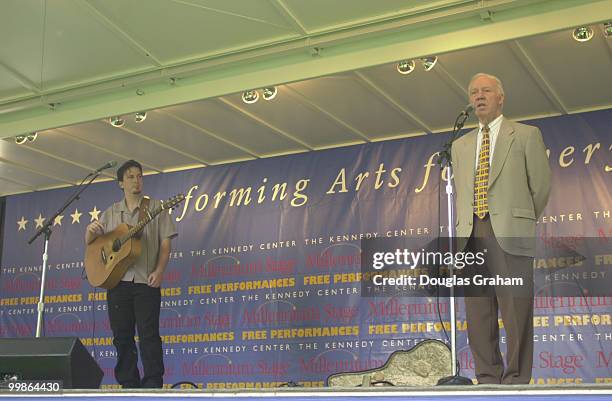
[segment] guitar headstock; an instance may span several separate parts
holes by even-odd
[[[180,203],[185,200],[185,195],[183,194],[177,194],[166,201],[162,201],[162,210],[167,210],[172,209],[178,205]]]

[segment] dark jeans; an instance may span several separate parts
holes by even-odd
[[[108,290],[107,295],[108,310],[110,323],[114,338],[113,342],[117,351],[117,362],[115,368],[115,377],[117,381],[124,388],[136,388],[140,387],[153,388],[160,388],[163,384],[164,369],[161,339],[159,333],[159,323],[161,294],[159,288],[154,288],[144,284],[121,281],[115,288]],[[141,380],[137,365],[138,357],[134,338],[136,327],[139,335],[139,347],[144,373]]]

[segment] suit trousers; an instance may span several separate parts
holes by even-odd
[[[113,343],[117,351],[117,361],[115,369],[115,377],[117,381],[124,388],[161,388],[163,384],[164,367],[161,338],[159,332],[159,325],[161,294],[160,289],[139,283],[120,281],[116,287],[107,291],[108,310],[110,323],[114,338]],[[138,368],[138,356],[134,339],[136,327],[138,331],[140,354],[144,373],[141,380]]]
[[[486,249],[485,264],[486,273],[492,276],[499,275],[506,277],[510,276],[523,278],[523,288],[517,293],[501,286],[478,288],[465,297],[466,314],[469,342],[475,364],[475,373],[479,384],[528,384],[531,378],[533,358],[533,258],[508,254],[499,245],[495,237],[488,213],[482,220],[474,215],[474,229],[467,248],[475,252]],[[499,345],[499,330],[498,311],[500,312],[506,333],[507,352],[505,368]]]

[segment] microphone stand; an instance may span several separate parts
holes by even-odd
[[[79,188],[50,219],[47,220],[43,225],[32,237],[28,242],[28,244],[32,244],[40,235],[44,233],[45,242],[44,243],[44,252],[42,258],[43,262],[41,279],[39,300],[37,310],[38,314],[37,315],[36,338],[40,338],[43,324],[44,304],[44,294],[46,277],[48,254],[48,245],[52,232],[51,228],[57,216],[59,216],[70,204],[79,199],[82,192],[101,174],[101,170],[97,170],[96,172],[88,174],[80,183],[77,188]],[[83,183],[90,177],[89,181],[84,186]]]
[[[449,252],[454,253],[454,248],[453,241],[455,237],[454,212],[454,193],[451,179],[452,175],[452,163],[451,151],[453,142],[457,139],[462,128],[469,115],[469,111],[463,111],[457,118],[455,122],[450,140],[445,144],[443,149],[440,153],[439,162],[442,168],[447,167],[447,182],[446,186],[448,217],[448,228]],[[449,301],[451,332],[451,352],[452,376],[441,378],[436,385],[472,385],[473,383],[470,379],[459,375],[457,359],[456,334],[456,314],[455,305],[454,286],[449,287]],[[454,273],[453,262],[448,265],[449,277],[453,277]]]

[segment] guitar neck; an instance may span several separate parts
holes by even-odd
[[[121,245],[122,245],[126,242],[132,238],[139,232],[160,213],[164,210],[163,206],[160,206],[151,211],[147,211],[145,217],[142,219],[127,232],[124,236],[120,237]]]

